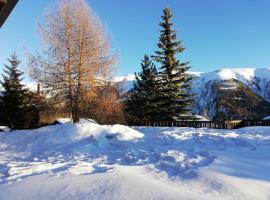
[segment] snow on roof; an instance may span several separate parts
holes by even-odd
[[[199,115],[195,115],[195,116],[197,119],[197,121],[211,121],[203,116]]]
[[[70,118],[59,118],[55,121],[59,124],[63,124],[72,123],[72,119]],[[82,123],[94,123],[99,124],[94,120],[92,119],[80,118],[79,122]]]
[[[210,121],[210,120],[203,116],[199,115],[195,115],[193,116],[197,119],[195,121]],[[182,114],[181,117],[189,117],[191,116],[187,115]],[[188,121],[192,121],[194,120],[186,120]]]
[[[263,118],[263,120],[270,120],[270,116],[266,116],[268,117]]]
[[[94,120],[92,119],[80,118],[79,122],[80,120],[80,123],[94,123],[99,124]]]
[[[60,124],[64,124],[71,123],[72,122],[71,118],[60,118],[56,119],[56,122]]]
[[[0,126],[0,133],[1,131],[8,132],[12,130],[7,126]]]

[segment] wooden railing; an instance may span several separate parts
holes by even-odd
[[[270,120],[233,120],[231,121],[218,122],[216,121],[180,121],[174,122],[166,121],[158,122],[150,121],[146,121],[136,122],[128,125],[135,126],[143,126],[162,127],[186,127],[201,128],[205,128],[224,129],[233,129],[251,126],[270,126]]]

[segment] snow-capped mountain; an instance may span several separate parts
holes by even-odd
[[[203,92],[202,88],[203,88],[208,85],[207,84],[215,82],[219,82],[231,80],[237,80],[248,87],[250,89],[255,93],[270,102],[270,68],[236,68],[232,69],[228,68],[229,69],[223,69],[212,72],[206,73],[202,73],[195,75],[194,88],[197,94]]]
[[[270,98],[270,68],[229,68],[227,69],[223,69],[212,72],[195,75],[192,85],[192,90],[196,95],[197,102],[194,109],[196,113],[202,114],[209,117],[210,119],[217,118],[220,112],[227,113],[229,105],[232,110],[226,116],[233,119],[241,116],[230,117],[237,109],[242,108],[241,112],[243,114],[249,111],[251,115],[255,112],[259,112],[259,115],[253,117],[256,118],[264,117],[270,110],[269,106]],[[259,106],[262,108],[266,108],[265,112],[261,112]],[[222,104],[221,101],[225,101]]]
[[[252,118],[262,118],[270,114],[270,68],[226,68],[207,73],[199,72],[189,72],[194,78],[192,84],[192,91],[196,96],[196,103],[194,107],[195,113],[202,115],[211,119],[221,119],[219,118],[236,119],[243,118],[244,116],[248,116]],[[134,78],[133,74],[122,77],[117,77],[117,80],[124,80],[126,86],[124,90],[127,91],[131,89],[133,84]]]

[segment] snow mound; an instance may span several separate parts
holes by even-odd
[[[2,145],[0,148],[2,150],[9,150],[30,151],[37,154],[45,151],[54,149],[67,151],[73,148],[79,147],[79,144],[88,142],[97,144],[103,142],[108,142],[112,137],[117,140],[122,141],[135,141],[144,137],[142,133],[128,127],[120,125],[104,126],[91,122],[83,121],[77,124],[70,123],[44,127],[39,129],[26,131],[16,131],[12,132],[8,135],[0,135],[0,140],[5,141],[4,149]]]
[[[126,141],[137,139],[140,139],[144,137],[144,134],[141,133],[129,127],[121,125],[114,125],[110,126],[107,126],[108,130],[108,132],[107,136],[112,135],[116,135],[119,140]],[[119,134],[120,133],[122,134]]]
[[[0,199],[11,200],[38,199],[42,200],[51,199],[110,199],[115,200],[134,199],[189,199],[193,200],[202,199],[216,199],[220,200],[231,199],[245,200],[250,199],[269,199],[270,193],[270,174],[269,170],[270,162],[270,127],[251,127],[234,130],[226,130],[164,127],[129,127],[121,125],[107,125],[103,126],[86,120],[76,124],[70,123],[44,127],[36,130],[14,131],[8,134],[0,132]]]

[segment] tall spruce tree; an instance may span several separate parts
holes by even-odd
[[[162,20],[163,20],[160,24],[161,28],[160,33],[159,43],[157,45],[160,50],[156,51],[153,57],[156,62],[160,63],[160,70],[159,87],[160,93],[159,100],[160,98],[159,114],[160,120],[187,120],[194,119],[194,116],[190,112],[190,106],[194,103],[193,96],[190,92],[190,86],[191,76],[186,73],[190,69],[189,62],[182,62],[177,59],[177,54],[182,53],[185,49],[182,45],[182,41],[177,41],[176,31],[172,29],[173,24],[172,19],[173,16],[171,11],[169,8],[165,8],[163,12]]]
[[[156,119],[157,101],[156,96],[157,98],[157,77],[158,73],[156,68],[155,66],[150,59],[148,55],[145,55],[143,59],[141,64],[142,70],[141,72],[137,74],[135,72],[136,81],[135,79],[133,90],[127,101],[127,106],[126,110],[130,121],[155,121]]]
[[[10,59],[8,59],[9,65],[5,65],[3,77],[3,81],[0,81],[3,89],[3,92],[0,98],[0,104],[1,109],[0,114],[2,123],[8,126],[13,129],[20,129],[29,128],[33,122],[34,117],[34,113],[29,105],[29,100],[28,91],[21,82],[22,78],[23,72],[19,71],[18,67],[20,63],[15,53],[12,54]]]

